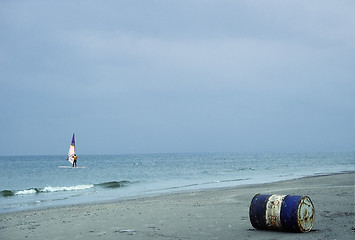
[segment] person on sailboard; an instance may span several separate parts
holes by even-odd
[[[76,167],[77,158],[76,154],[74,154],[73,167]]]

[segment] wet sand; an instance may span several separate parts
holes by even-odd
[[[55,208],[32,211],[2,214],[0,216],[0,240],[12,239],[86,239],[186,239],[276,239],[355,239],[355,220],[354,173],[343,173],[326,176],[318,176],[267,184],[251,185],[238,187],[214,189],[200,191],[179,193],[106,203]],[[252,198],[256,193],[269,194],[281,194],[306,195],[311,198],[315,207],[315,221],[312,231],[307,233],[296,233],[256,230],[251,226],[249,218],[249,206]]]

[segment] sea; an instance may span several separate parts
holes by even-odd
[[[243,185],[281,181],[311,176],[345,172],[353,172],[355,168],[354,152],[346,152],[336,153],[331,153],[176,153],[142,154],[92,155],[78,155],[77,168],[72,168],[65,155],[57,156],[0,156],[0,213],[12,212],[64,206],[113,201],[179,192],[228,187]]]

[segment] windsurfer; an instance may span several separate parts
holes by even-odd
[[[76,167],[77,158],[76,154],[74,154],[73,167]]]

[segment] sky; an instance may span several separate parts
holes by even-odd
[[[292,0],[288,1],[272,0],[149,0],[111,1],[87,0],[65,1],[58,0],[40,1],[0,0],[0,155],[67,155],[72,134],[76,134],[77,154],[118,154],[200,152],[329,152],[355,151],[355,0]]]

